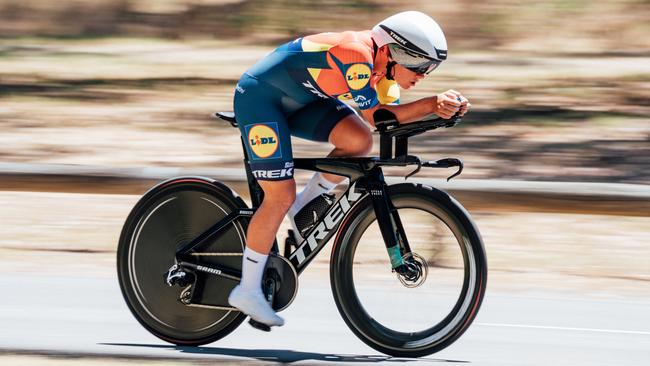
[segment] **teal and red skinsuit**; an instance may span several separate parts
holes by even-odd
[[[370,31],[350,32],[324,33],[299,38],[279,47],[246,71],[237,84],[234,101],[234,110],[249,156],[249,160],[254,176],[261,180],[280,180],[293,178],[293,161],[290,136],[292,135],[310,140],[327,141],[330,133],[337,123],[347,116],[356,112],[342,101],[353,100],[362,111],[380,104],[399,104],[399,89],[396,83],[381,76],[374,76],[372,72],[374,53]]]

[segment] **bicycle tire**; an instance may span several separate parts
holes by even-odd
[[[149,190],[137,203],[127,218],[120,236],[117,253],[117,273],[122,294],[132,314],[145,329],[162,340],[178,345],[195,346],[213,342],[228,335],[244,321],[246,316],[240,312],[190,307],[179,302],[179,295],[183,289],[177,286],[169,287],[164,283],[163,275],[174,262],[176,249],[196,236],[233,210],[247,207],[244,201],[226,186],[212,179],[200,177],[180,177],[163,182]],[[233,222],[232,226],[208,245],[206,251],[215,248],[237,254],[243,251],[248,220],[240,219]],[[236,283],[229,283],[213,276],[205,287],[222,298],[227,305],[227,296]],[[241,270],[241,254],[237,256],[211,259],[228,265],[234,269]],[[209,275],[203,275],[206,281]]]
[[[367,312],[360,300],[355,287],[353,265],[361,266],[354,255],[365,230],[376,220],[370,196],[366,195],[350,212],[344,220],[338,233],[332,250],[330,266],[330,278],[333,295],[339,312],[352,332],[365,343],[376,350],[389,355],[399,357],[419,357],[429,355],[439,351],[450,345],[465,332],[475,317],[482,302],[485,291],[487,278],[487,261],[481,236],[467,211],[454,199],[446,193],[425,185],[405,183],[389,186],[387,190],[395,207],[399,210],[406,208],[410,205],[438,216],[454,234],[461,250],[464,266],[460,294],[449,314],[431,327],[419,332],[401,332],[388,328],[381,324]],[[379,240],[381,247],[377,250],[384,250],[383,241]],[[386,300],[384,307],[392,302]],[[385,270],[390,271],[390,266]]]

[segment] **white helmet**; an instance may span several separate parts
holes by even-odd
[[[443,32],[439,25],[429,16],[417,11],[406,11],[391,16],[378,23],[372,30],[372,37],[378,48],[388,44],[393,61],[413,71],[423,74],[431,71],[447,58],[447,43]]]

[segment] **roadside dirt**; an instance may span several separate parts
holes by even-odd
[[[647,244],[650,238],[650,217],[630,217],[595,215],[526,213],[495,214],[475,214],[474,218],[483,236],[488,256],[490,273],[489,288],[505,290],[516,293],[533,293],[544,290],[597,296],[650,297],[650,248]],[[0,272],[51,274],[65,273],[86,276],[115,277],[115,252],[122,224],[138,197],[127,195],[107,195],[17,192],[0,192],[0,233]],[[329,247],[320,253],[315,264],[305,271],[304,276],[317,276],[328,282]],[[280,229],[279,240],[283,242],[287,223]],[[383,255],[383,248],[378,248],[377,255]]]

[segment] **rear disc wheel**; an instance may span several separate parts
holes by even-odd
[[[174,180],[162,183],[148,192],[136,205],[127,219],[121,235],[118,250],[118,274],[121,290],[129,308],[138,321],[153,334],[166,341],[180,345],[199,345],[212,342],[225,336],[235,329],[246,317],[238,311],[209,309],[187,306],[180,301],[181,294],[188,287],[168,286],[164,280],[164,274],[175,264],[175,251],[236,209],[245,207],[244,203],[226,187],[212,180],[192,178]],[[200,258],[201,264],[213,264],[241,271],[241,258],[244,247],[247,221],[239,219],[235,221],[215,238],[200,252],[220,254]],[[195,273],[198,282],[203,281],[213,302],[228,307],[227,296],[237,283],[233,281],[202,273]]]

